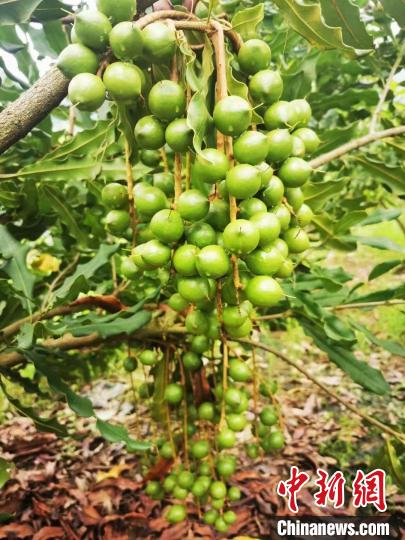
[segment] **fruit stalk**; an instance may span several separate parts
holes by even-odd
[[[132,246],[135,247],[136,243],[136,235],[137,219],[136,212],[133,195],[133,191],[134,185],[132,167],[130,159],[131,151],[129,143],[127,139],[125,141],[125,154],[126,174],[128,201],[129,211],[131,224],[132,234]]]

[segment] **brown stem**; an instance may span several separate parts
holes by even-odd
[[[186,394],[184,390],[184,395],[183,426],[183,438],[184,454],[184,458],[186,469],[189,469],[188,443],[188,410]],[[179,359],[180,377],[181,383],[185,391],[186,388],[186,380],[184,366],[183,361],[180,357]]]
[[[75,107],[70,105],[69,109],[68,126],[67,125],[66,135],[69,137],[73,137],[74,133],[75,121]]]
[[[169,172],[169,166],[166,152],[163,146],[160,150],[161,159],[163,164],[163,168],[164,172]]]
[[[127,139],[125,141],[125,153],[126,175],[127,188],[128,202],[129,211],[132,233],[132,246],[135,247],[136,243],[136,236],[137,218],[135,206],[133,193],[134,185],[132,165],[130,159],[131,151],[129,143]]]
[[[364,136],[349,142],[308,162],[314,170],[334,160],[339,158],[353,150],[366,145],[377,140],[385,138],[392,137],[405,133],[405,126],[399,126],[381,131],[370,133]]]
[[[370,416],[361,412],[357,407],[346,402],[346,400],[341,397],[318,380],[304,368],[293,360],[275,349],[259,342],[248,339],[236,339],[234,340],[266,351],[278,357],[299,371],[327,394],[352,412],[378,428],[382,431],[387,433],[393,436],[403,443],[405,442],[405,437],[401,434]]]

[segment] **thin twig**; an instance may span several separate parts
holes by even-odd
[[[256,341],[248,339],[235,339],[235,341],[264,350],[278,357],[299,371],[327,394],[355,414],[359,416],[382,431],[391,435],[403,443],[405,443],[405,437],[393,429],[372,417],[360,411],[356,406],[352,405],[318,380],[303,367],[287,356],[273,348]]]
[[[134,201],[133,191],[134,187],[134,183],[132,166],[130,158],[131,156],[131,151],[129,143],[127,139],[125,139],[125,153],[126,175],[127,187],[128,203],[129,211],[132,233],[132,245],[134,248],[136,244],[137,224],[137,218]]]

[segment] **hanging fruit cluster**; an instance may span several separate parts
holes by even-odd
[[[148,278],[158,275],[163,286],[160,301],[169,305],[178,327],[183,324],[175,350],[169,346],[143,350],[138,359],[150,376],[139,390],[141,398],[156,397],[163,380],[162,404],[168,436],[157,441],[158,455],[149,456],[152,461],[167,460],[167,477],[150,480],[145,491],[156,500],[166,495],[177,501],[165,515],[173,524],[186,518],[185,500],[193,498],[205,509],[204,521],[224,533],[237,517],[228,507],[242,495],[231,482],[238,456],[233,452],[242,433],[248,455],[255,459],[261,451],[272,452],[283,448],[284,440],[273,389],[259,383],[253,352],[250,359],[236,341],[251,335],[257,309],[273,308],[285,298],[280,282],[293,274],[295,264],[310,245],[305,228],[312,220],[312,211],[304,202],[302,187],[310,179],[311,167],[304,159],[318,148],[319,138],[307,125],[312,113],[306,100],[282,101],[283,83],[280,73],[271,66],[271,50],[262,39],[250,39],[240,45],[233,67],[236,76],[247,83],[249,96],[228,95],[224,59],[223,29],[218,21],[206,24],[211,38],[215,33],[216,71],[211,81],[217,99],[206,102],[212,118],[204,135],[205,149],[195,149],[195,135],[187,117],[188,103],[193,96],[184,76],[186,59],[180,49],[174,21],[154,21],[142,28],[134,22],[135,0],[98,0],[98,10],[83,10],[76,15],[71,44],[62,52],[57,66],[70,78],[69,99],[80,110],[95,111],[108,99],[129,111],[133,121],[135,146],[129,156],[130,140],[125,145],[130,180],[105,184],[101,196],[107,211],[104,224],[112,235],[132,239],[132,253],[124,240],[120,271],[125,278],[142,284],[146,295]],[[134,164],[136,157],[152,171],[132,186],[130,158]],[[162,79],[154,67],[172,65],[170,77]],[[124,365],[129,372],[135,370],[138,363],[131,358]],[[259,410],[258,395],[271,401]]]

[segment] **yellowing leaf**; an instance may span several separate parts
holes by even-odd
[[[55,257],[49,254],[45,253],[41,253],[37,250],[31,250],[27,255],[27,265],[33,270],[42,274],[48,275],[54,272],[59,271],[61,261]]]
[[[96,476],[96,481],[99,482],[109,478],[118,478],[121,474],[124,471],[129,469],[128,465],[124,463],[119,464],[115,465],[109,470],[107,471],[99,471]]]

